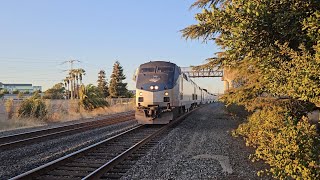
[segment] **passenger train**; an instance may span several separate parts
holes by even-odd
[[[195,83],[184,73],[181,70],[176,64],[170,62],[160,61],[150,61],[150,62],[140,65],[135,74],[134,79],[136,82],[136,109],[135,116],[140,124],[166,124],[181,114],[192,109],[200,104],[213,103],[216,97],[205,89],[201,88]]]

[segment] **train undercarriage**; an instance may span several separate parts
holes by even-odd
[[[182,114],[198,106],[196,103],[195,104],[191,104],[191,108],[186,109],[185,106],[177,107],[158,107],[160,106],[143,107],[141,106],[137,108],[135,113],[135,117],[139,124],[167,124],[171,121],[175,119]]]
[[[167,124],[171,121],[173,120],[181,114],[183,110],[183,108],[179,107],[166,107],[153,106],[149,107],[139,107],[137,108],[135,113],[135,117],[139,124]]]

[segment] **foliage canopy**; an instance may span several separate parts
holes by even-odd
[[[125,97],[126,97],[128,92],[127,87],[127,83],[125,83],[122,81],[126,79],[126,77],[123,72],[123,69],[119,62],[120,61],[116,61],[113,66],[113,71],[110,78],[111,78],[110,80],[109,89],[109,93],[112,98]]]
[[[320,70],[320,47],[319,43],[320,39],[320,19],[320,4],[319,0],[296,1],[281,0],[277,1],[261,0],[256,1],[250,0],[200,0],[193,4],[194,6],[203,8],[202,12],[195,15],[198,24],[190,26],[182,30],[183,37],[193,39],[204,39],[205,43],[213,40],[222,48],[223,52],[217,53],[217,57],[208,59],[206,66],[219,65],[223,68],[228,67],[236,69],[238,73],[238,77],[235,81],[241,82],[239,87],[231,91],[227,99],[228,101],[247,105],[252,104],[251,102],[265,93],[275,96],[288,96],[296,99],[318,103],[320,102]]]
[[[47,114],[48,113],[46,104],[45,103],[37,93],[31,97],[24,100],[22,102],[19,107],[18,112],[19,117],[34,118],[41,119],[45,119]]]
[[[56,84],[51,88],[45,91],[44,98],[45,99],[64,99],[65,91],[65,89],[63,83],[58,83]]]
[[[80,95],[80,106],[81,106],[86,110],[92,110],[101,107],[106,107],[108,104],[104,96],[98,88],[98,87],[95,86],[91,84],[90,84],[86,86],[82,85],[81,84],[79,93]]]
[[[243,124],[235,131],[235,135],[241,135],[245,138],[248,145],[257,148],[253,159],[264,159],[271,167],[269,171],[275,178],[286,179],[320,179],[319,135],[314,125],[310,125],[304,116],[316,107],[320,107],[320,0],[306,0],[302,1],[294,0],[198,0],[191,6],[201,8],[203,12],[197,13],[195,17],[198,23],[182,30],[183,36],[187,39],[202,39],[207,43],[213,41],[223,49],[213,57],[208,59],[208,63],[200,66],[210,68],[216,66],[237,72],[237,76],[234,80],[235,87],[227,92],[223,98],[226,103],[243,105],[252,112],[248,122]]]
[[[104,96],[104,97],[108,97],[109,95],[109,91],[108,84],[106,80],[106,75],[104,70],[100,70],[98,74],[98,78],[97,83],[98,81],[98,87],[101,92]]]

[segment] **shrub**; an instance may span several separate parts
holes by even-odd
[[[226,106],[226,109],[227,113],[231,115],[232,116],[237,117],[241,119],[246,119],[250,114],[245,108],[244,106],[235,104],[230,104]]]
[[[276,178],[285,179],[289,177],[295,179],[319,179],[320,177],[319,161],[320,147],[319,135],[317,134],[315,126],[309,124],[307,118],[303,117],[300,119],[287,114],[288,110],[284,107],[274,106],[272,107],[268,107],[253,113],[249,118],[247,123],[240,125],[238,129],[234,131],[234,135],[240,135],[244,136],[247,146],[251,146],[256,148],[255,154],[251,157],[253,161],[260,160],[260,159],[265,161],[269,164],[271,168],[265,172],[270,173]]]
[[[14,109],[14,104],[13,99],[7,99],[5,102],[5,108],[8,115],[8,119],[11,119],[13,117]]]
[[[23,92],[19,92],[17,96],[17,98],[21,99],[22,97],[23,99],[24,93]]]
[[[19,90],[15,90],[11,93],[14,94],[19,94]]]
[[[101,107],[106,107],[109,105],[104,97],[104,96],[99,89],[91,84],[90,84],[86,86],[86,87],[82,85],[80,88],[80,100],[79,104],[86,110],[92,110]]]
[[[20,106],[18,111],[19,117],[30,117],[39,119],[43,119],[45,118],[47,114],[47,110],[45,102],[41,99],[35,96],[32,97],[27,99],[26,99],[22,102]]]

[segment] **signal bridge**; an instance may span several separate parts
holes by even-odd
[[[196,78],[215,77],[221,77],[224,82],[224,90],[225,92],[237,86],[234,80],[237,76],[237,72],[234,70],[229,69],[231,68],[225,68],[222,70],[218,70],[218,68],[210,69],[205,69],[195,70],[191,67],[181,67],[181,71],[187,75],[191,78]]]
[[[213,77],[223,77],[223,71],[221,70],[205,69],[195,70],[194,71],[192,67],[181,67],[181,71],[183,72],[191,78],[196,78]]]
[[[223,77],[224,74],[222,70],[214,69],[205,68],[205,69],[194,70],[192,67],[181,67],[181,71],[187,75],[188,77],[193,78],[198,78],[215,77]]]

